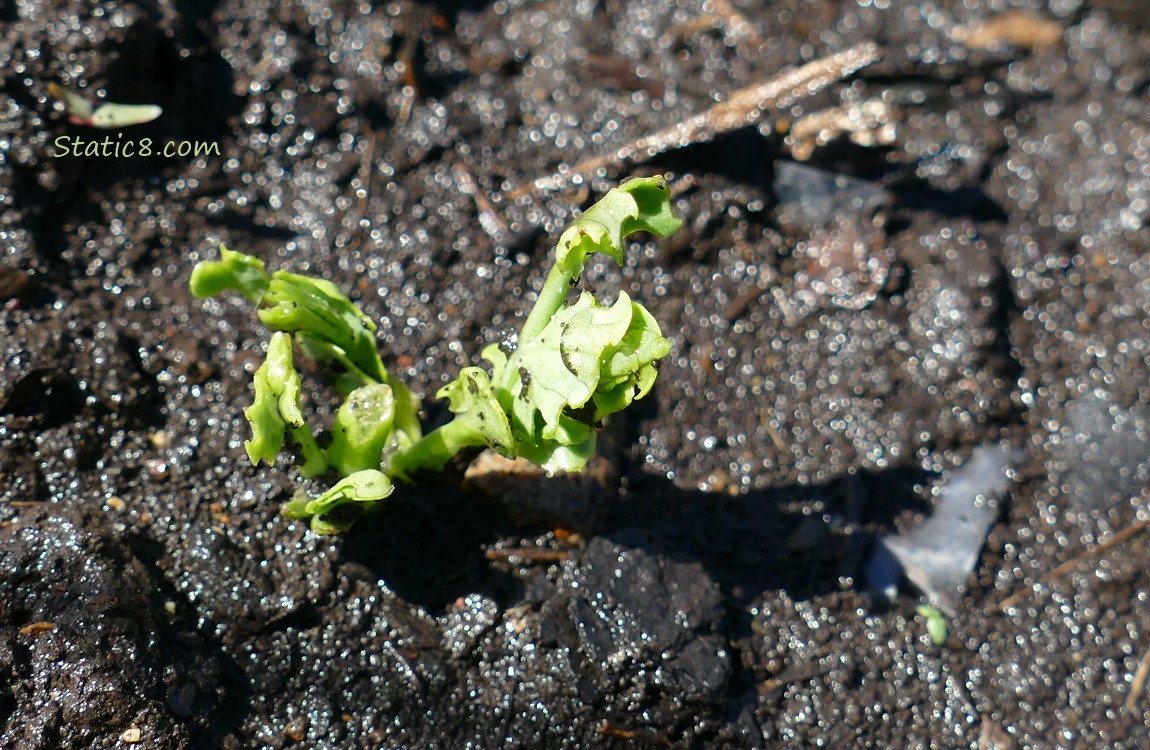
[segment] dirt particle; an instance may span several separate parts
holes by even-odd
[[[39,635],[45,633],[54,631],[57,627],[56,623],[42,621],[30,623],[20,628],[19,632],[23,635]]]
[[[33,278],[26,272],[10,268],[0,267],[0,302],[6,302],[10,300],[22,300],[30,297],[34,289]]]
[[[1028,12],[1016,10],[1012,10],[997,15],[981,23],[977,23],[970,27],[955,27],[954,37],[972,49],[989,49],[1004,45],[1014,46],[1030,51],[1054,46],[1061,40],[1063,33],[1062,25]]]
[[[294,742],[303,742],[306,738],[310,723],[306,717],[297,717],[288,724],[284,731],[285,736]]]
[[[145,461],[145,467],[152,478],[161,481],[168,479],[171,473],[169,464],[164,460],[152,458]]]

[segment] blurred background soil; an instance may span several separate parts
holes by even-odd
[[[1150,436],[1150,36],[1139,2],[733,0],[362,1],[0,2],[0,748],[381,748],[780,747],[1146,748],[1150,720],[1139,674],[1150,644],[1146,533],[1089,557],[1092,546],[1147,519]],[[605,427],[600,472],[588,480],[463,482],[461,470],[403,489],[344,538],[318,538],[276,510],[297,488],[320,490],[286,464],[253,470],[243,453],[243,408],[267,335],[241,300],[193,300],[186,288],[192,265],[226,245],[335,281],[378,321],[386,365],[428,395],[522,321],[561,226],[624,175],[667,173],[686,226],[666,242],[639,238],[624,268],[598,261],[583,282],[607,297],[623,289],[649,306],[675,346],[650,399]],[[864,571],[879,538],[921,524],[949,475],[980,445],[1013,445],[1022,457],[942,644],[931,641],[912,585],[884,603]],[[554,192],[532,191],[533,181],[678,122],[789,68],[873,40],[882,61],[750,125]],[[70,124],[48,83],[117,101],[161,104],[162,118],[115,133]],[[57,137],[218,143],[218,156],[54,157]],[[427,398],[427,423],[445,418],[445,404]],[[318,390],[311,405],[324,417],[334,405]]]

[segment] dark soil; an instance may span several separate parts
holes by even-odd
[[[143,748],[1148,747],[1150,696],[1130,694],[1150,639],[1148,536],[1143,533],[1028,593],[1043,574],[1146,516],[1150,490],[1150,37],[1137,1],[1020,3],[1065,29],[1058,43],[969,49],[956,39],[1009,5],[995,0],[927,4],[814,0],[531,2],[27,2],[0,2],[0,748]],[[623,288],[651,308],[675,346],[652,397],[604,433],[605,486],[582,483],[577,515],[547,505],[562,483],[509,484],[517,502],[477,499],[455,473],[403,489],[344,538],[317,537],[277,512],[303,481],[288,464],[252,469],[242,449],[250,379],[267,335],[241,300],[195,301],[186,290],[191,267],[223,242],[280,267],[320,274],[349,290],[379,325],[387,365],[428,395],[523,318],[557,229],[618,177],[583,191],[485,207],[462,188],[468,177],[493,197],[706,108],[727,92],[869,39],[883,46],[882,62],[786,111],[776,122],[654,157],[634,171],[670,173],[685,226],[671,241],[638,243],[625,269],[598,263],[585,282],[606,295]],[[1004,442],[1026,455],[944,645],[932,645],[910,586],[889,606],[872,601],[863,572],[877,536],[912,527],[929,514],[932,490],[978,446]],[[884,147],[833,139],[808,164],[880,184],[889,196],[882,227],[846,211],[821,228],[784,222],[773,180],[790,153],[780,126],[829,105],[875,97],[893,104],[898,136]],[[46,87],[51,82],[163,107],[163,117],[119,137],[219,143],[218,157],[53,157],[56,138],[112,135],[69,123]],[[427,400],[427,421],[443,419],[445,404]],[[536,499],[551,512],[521,514]]]

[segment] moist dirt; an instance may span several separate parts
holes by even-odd
[[[90,2],[13,0],[0,6],[0,748],[780,748],[784,747],[1147,748],[1150,700],[1136,676],[1150,646],[1147,533],[1042,577],[1147,516],[1150,476],[1150,33],[1136,2],[863,2],[728,0],[422,2]],[[598,260],[581,282],[604,296],[623,290],[650,307],[674,346],[650,398],[605,426],[596,472],[582,479],[464,478],[464,463],[398,492],[344,537],[318,537],[277,511],[298,490],[322,490],[287,464],[252,468],[243,451],[250,380],[268,336],[242,299],[194,300],[186,289],[191,268],[223,242],[281,268],[322,275],[347,290],[377,322],[386,366],[424,395],[427,425],[448,414],[430,394],[519,325],[542,281],[552,240],[573,215],[626,173],[668,174],[685,227],[667,242],[639,238],[623,268]],[[931,641],[912,585],[883,602],[864,573],[878,538],[921,524],[948,475],[982,445],[1010,445],[1022,457],[943,642]],[[881,46],[882,61],[751,126],[666,153],[566,192],[507,198],[534,180],[668,126],[784,69],[870,40]],[[47,84],[164,108],[156,122],[105,132],[70,122]],[[211,155],[62,156],[59,137],[214,144]],[[874,99],[888,124],[785,138],[804,116]],[[795,186],[795,161],[843,179],[827,213]],[[318,389],[307,406],[329,420],[334,403]]]

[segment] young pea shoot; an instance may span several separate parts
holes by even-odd
[[[942,645],[946,643],[949,634],[949,630],[947,622],[941,611],[932,606],[923,604],[916,607],[916,613],[923,617],[926,623],[927,631],[931,641],[935,645]]]
[[[68,120],[74,124],[103,129],[117,129],[122,127],[150,122],[161,116],[163,110],[158,105],[148,104],[139,104],[131,105],[106,102],[96,107],[86,98],[55,83],[48,83],[50,94],[63,102],[68,113]]]
[[[265,363],[256,373],[255,403],[245,411],[254,436],[246,444],[250,460],[272,462],[290,435],[304,476],[319,476],[333,469],[345,478],[315,500],[301,496],[284,507],[285,516],[309,519],[317,534],[344,531],[357,516],[392,493],[391,479],[411,480],[419,471],[438,470],[465,448],[488,447],[510,458],[525,457],[550,473],[579,470],[593,456],[599,422],[646,395],[656,382],[657,362],[671,350],[653,315],[623,292],[608,306],[583,291],[571,305],[566,301],[592,253],[603,252],[623,264],[626,238],[639,230],[664,238],[683,223],[672,214],[668,184],[659,177],[627,180],[580,216],[561,235],[552,268],[512,350],[491,344],[482,353],[490,368],[467,367],[436,395],[447,400],[454,419],[424,436],[419,423],[419,399],[386,371],[376,346],[375,325],[329,281],[281,271],[268,275],[260,260],[222,247],[220,260],[200,262],[192,272],[191,291],[198,297],[214,296],[230,289],[258,304],[258,317],[274,331]],[[292,363],[292,338],[303,355],[335,368],[335,390],[345,398],[332,427],[327,448],[321,448],[300,407],[300,378]]]

